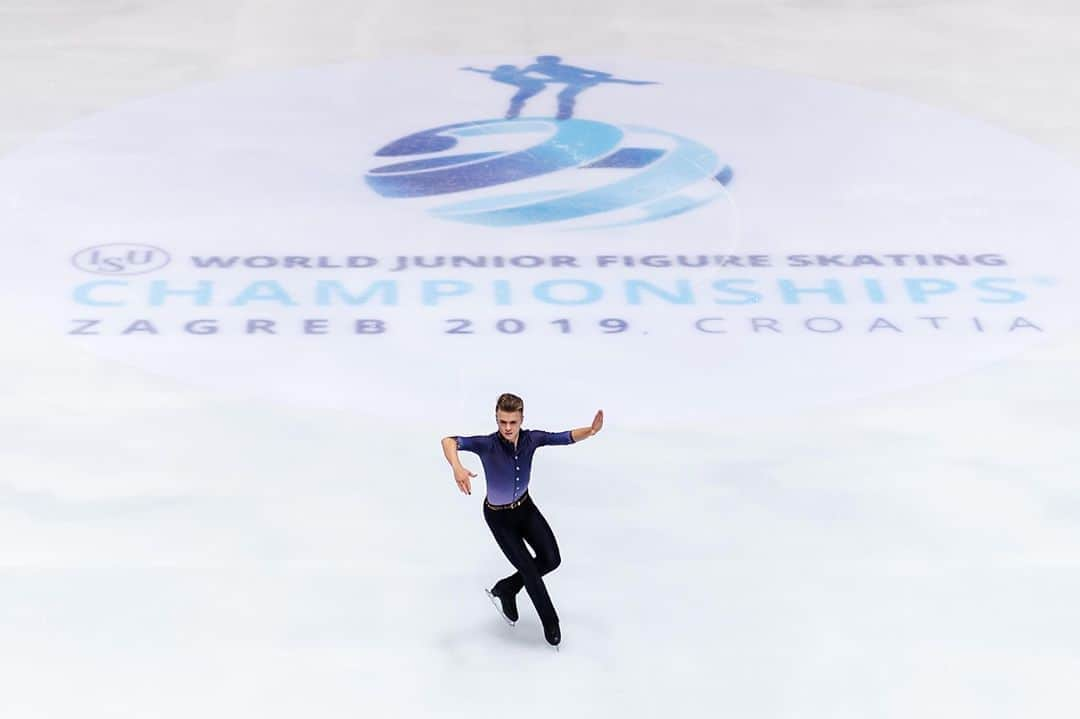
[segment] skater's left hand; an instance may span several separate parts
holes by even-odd
[[[594,418],[590,429],[593,435],[597,434],[601,429],[603,425],[603,410],[598,410]]]

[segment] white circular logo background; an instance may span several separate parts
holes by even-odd
[[[527,98],[518,118],[505,119],[516,87],[476,72],[529,57],[350,64],[249,77],[141,101],[89,118],[0,160],[0,232],[4,238],[3,299],[27,322],[107,357],[234,394],[349,407],[383,416],[434,415],[511,390],[529,399],[609,407],[629,421],[646,424],[793,411],[934,381],[998,359],[1072,328],[1080,174],[1042,148],[984,124],[879,93],[769,72],[591,58],[564,62],[654,84],[595,83],[580,91],[568,119],[557,82]],[[540,163],[540,145],[564,152],[572,140],[590,148],[530,175],[516,166],[483,186],[457,187],[454,174],[432,195],[410,195],[376,176],[408,176],[511,157]],[[393,145],[419,133],[428,145]],[[124,247],[124,257],[108,257],[107,247]]]

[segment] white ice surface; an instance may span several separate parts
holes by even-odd
[[[0,464],[0,717],[489,717],[618,716],[845,717],[1076,717],[1080,704],[1071,682],[1080,674],[1080,545],[1079,338],[1057,341],[962,378],[831,410],[739,424],[626,428],[612,415],[603,434],[579,447],[551,449],[538,458],[533,491],[560,539],[564,564],[547,580],[563,617],[564,648],[558,656],[546,649],[531,607],[513,630],[498,620],[480,589],[507,570],[480,517],[479,498],[457,495],[436,441],[444,433],[486,431],[490,397],[463,397],[459,417],[431,417],[418,402],[414,422],[391,426],[345,413],[231,400],[86,356],[21,321],[19,307],[1,307]],[[2,0],[0,6],[0,151],[10,151],[51,129],[128,100],[251,71],[397,55],[580,53],[766,67],[885,91],[986,120],[1080,160],[1080,11],[1073,2],[611,2],[506,3],[72,0]],[[584,425],[603,398],[586,398],[577,406],[528,405],[537,426]]]

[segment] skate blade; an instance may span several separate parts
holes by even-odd
[[[511,627],[515,626],[515,622],[511,620],[503,613],[500,600],[489,590],[485,588],[485,593],[491,601],[500,617]]]

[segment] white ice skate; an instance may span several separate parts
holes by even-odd
[[[506,611],[504,611],[504,604],[502,599],[496,595],[490,590],[485,588],[485,593],[495,607],[500,616],[512,627],[516,625],[516,620],[507,615]]]

